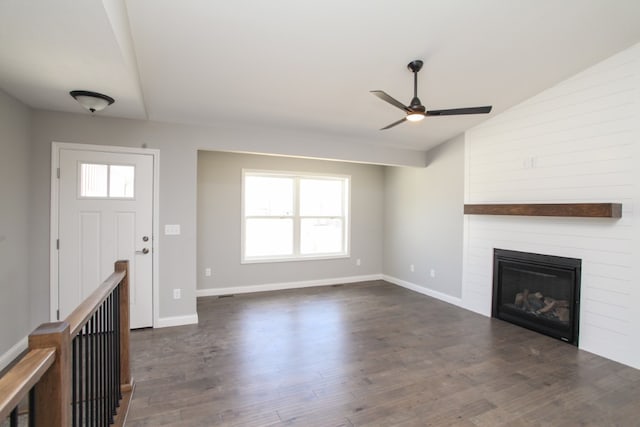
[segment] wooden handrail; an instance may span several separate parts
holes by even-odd
[[[115,355],[111,360],[118,360],[118,369],[110,372],[119,374],[121,398],[118,403],[111,399],[112,408],[119,407],[113,421],[116,426],[124,425],[134,386],[130,373],[129,358],[130,317],[129,292],[128,261],[116,261],[114,268],[115,272],[106,280],[63,321],[41,324],[29,337],[29,352],[9,371],[0,380],[0,423],[17,407],[24,397],[32,390],[32,409],[38,414],[35,418],[35,427],[70,426],[73,417],[77,416],[75,409],[78,402],[72,402],[72,390],[77,391],[81,386],[74,377],[76,362],[82,359],[74,359],[74,348],[78,348],[74,342],[79,333],[96,335],[102,333],[92,328],[82,332],[88,321],[98,324],[95,317],[97,312],[105,315],[104,307],[113,307],[117,320],[110,324],[119,327],[115,330],[100,329],[117,337],[117,347],[111,346]],[[94,394],[91,398],[107,401],[107,394],[98,395]],[[101,417],[108,413],[102,409]],[[101,338],[106,346],[106,338]]]
[[[43,348],[29,351],[19,362],[8,371],[6,375],[0,378],[0,422],[8,417],[11,412],[22,400],[53,364],[55,360],[56,354],[55,348]]]
[[[78,334],[86,322],[93,314],[102,303],[111,293],[116,286],[126,277],[126,271],[117,271],[113,273],[78,306],[65,320],[70,326],[70,333],[72,337]]]

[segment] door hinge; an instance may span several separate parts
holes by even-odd
[[[59,250],[60,248],[60,242],[58,238],[56,241],[56,249]]]
[[[57,168],[56,174],[58,179],[60,178],[60,168]]]
[[[60,314],[59,310],[60,309],[56,310],[56,320],[60,320]]]

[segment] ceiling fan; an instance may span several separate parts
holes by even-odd
[[[371,91],[372,94],[398,108],[406,112],[405,117],[382,128],[379,130],[385,130],[395,126],[408,120],[414,122],[420,121],[429,116],[461,115],[472,114],[485,114],[491,112],[492,106],[472,107],[451,109],[435,110],[426,110],[417,96],[417,74],[421,69],[423,65],[423,60],[414,60],[407,65],[408,69],[414,73],[414,95],[408,107],[404,105],[383,91],[377,90]]]

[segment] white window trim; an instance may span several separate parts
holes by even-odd
[[[241,186],[241,264],[321,260],[350,258],[351,216],[351,175],[309,172],[242,169]],[[245,202],[245,178],[246,174],[253,174],[267,176],[295,178],[294,203],[294,213],[291,217],[294,223],[293,246],[294,255],[249,257],[245,257],[245,235],[246,231]],[[299,211],[299,186],[300,178],[326,178],[343,179],[345,183],[343,195],[346,199],[343,204],[343,213],[342,217],[330,216],[300,216]],[[344,251],[330,254],[308,255],[300,254],[300,224],[302,218],[343,218],[344,227],[343,231]],[[263,218],[273,218],[273,216],[266,216]],[[251,218],[260,218],[258,215]]]

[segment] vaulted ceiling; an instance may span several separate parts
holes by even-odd
[[[99,115],[173,123],[256,125],[348,136],[376,145],[425,150],[448,139],[613,54],[640,41],[640,0],[394,0],[334,0],[312,1],[290,0],[244,0],[224,1],[198,0],[1,0],[0,5],[0,88],[33,108],[88,114],[67,94],[74,89],[98,91],[114,97],[117,102]],[[419,75],[419,96],[429,110],[493,104],[493,113],[482,116],[432,117],[418,123],[406,123],[383,132],[378,129],[402,117],[404,113],[369,94],[370,90],[383,90],[407,105],[412,97],[412,76],[405,64],[414,59],[423,59],[425,64]]]

